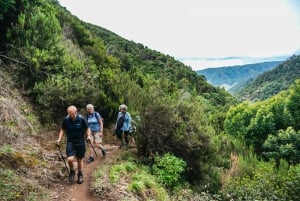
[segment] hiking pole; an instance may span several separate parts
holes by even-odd
[[[67,166],[66,162],[64,158],[61,150],[60,145],[57,145],[58,148],[60,153],[60,156],[64,163],[66,169],[68,173],[69,175],[70,173],[69,168]]]
[[[91,142],[91,140],[87,140],[88,142],[91,146],[98,160],[98,156],[94,147]]]

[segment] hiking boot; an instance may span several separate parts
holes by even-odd
[[[90,156],[87,162],[88,163],[90,163],[94,161],[94,158],[91,156]]]
[[[78,179],[77,183],[80,184],[84,183],[83,182],[83,175],[81,171],[79,172],[78,173]]]
[[[74,182],[75,172],[75,170],[70,170],[69,177],[69,182]]]
[[[106,150],[103,148],[101,149],[103,157],[107,156],[106,155]]]

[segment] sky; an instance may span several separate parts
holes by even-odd
[[[58,0],[61,5],[65,7],[74,15],[82,20],[105,28],[117,34],[122,37],[135,42],[141,43],[149,48],[171,56],[196,70],[212,67],[235,65],[240,65],[262,61],[273,60],[273,57],[288,57],[300,51],[300,2],[297,0],[125,0]]]

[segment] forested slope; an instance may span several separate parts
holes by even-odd
[[[215,134],[222,131],[225,113],[231,105],[236,103],[236,99],[224,90],[214,87],[206,82],[203,76],[199,76],[190,68],[169,56],[122,38],[102,28],[85,23],[60,6],[58,2],[53,0],[5,0],[0,2],[0,7],[3,11],[0,16],[0,44],[1,52],[0,57],[1,71],[9,78],[26,102],[34,108],[24,119],[33,119],[38,122],[32,126],[38,130],[44,132],[38,126],[44,127],[48,135],[42,135],[49,139],[54,138],[68,105],[76,105],[79,113],[84,114],[86,104],[92,103],[105,119],[105,126],[109,126],[114,123],[119,104],[124,103],[128,106],[133,118],[139,123],[138,130],[136,134],[137,154],[145,164],[151,166],[154,153],[158,157],[170,153],[186,162],[187,168],[182,171],[182,178],[199,190],[204,189],[215,192],[220,186],[220,181],[212,169],[217,170],[218,160],[230,160],[218,158],[211,139]],[[25,145],[14,143],[21,141],[29,136],[30,130],[25,129],[23,134],[19,135],[7,129],[17,126],[15,121],[9,121],[4,128],[3,145],[4,149],[0,151],[1,161],[9,157],[12,163],[18,163],[18,159],[10,157],[19,152],[14,147],[23,149]],[[13,190],[12,198],[26,200],[35,195],[24,193],[20,196]],[[19,172],[21,167],[10,167],[10,164],[2,163],[1,168]],[[10,171],[0,177],[9,185],[14,186],[9,180]],[[53,167],[45,160],[41,159],[41,163],[46,167]],[[53,147],[52,141],[48,140],[44,146]],[[28,166],[30,171],[34,171],[34,166]],[[1,122],[6,121],[1,116]],[[43,149],[36,151],[42,153]],[[43,197],[38,195],[36,199]]]
[[[95,25],[89,24],[85,24],[88,30],[101,38],[107,48],[107,53],[119,59],[121,63],[121,69],[131,72],[140,71],[144,75],[149,74],[153,75],[155,79],[167,78],[171,81],[182,87],[183,82],[189,86],[185,86],[191,89],[195,88],[199,94],[203,95],[206,93],[215,92],[219,90],[207,83],[204,77],[196,74],[191,68],[176,60],[172,57],[150,49],[140,43],[136,43],[133,41],[129,41],[101,27]]]
[[[259,76],[247,85],[245,86],[239,91],[236,94],[239,99],[256,100],[264,100],[271,97],[276,94],[283,90],[288,89],[295,80],[300,78],[300,56],[294,55],[273,69],[269,71],[265,72]]]
[[[2,145],[0,149],[0,200],[50,200],[51,188],[67,177],[61,170],[63,166],[55,157],[54,141],[68,105],[75,105],[81,114],[85,113],[86,104],[92,103],[104,118],[105,131],[112,131],[119,104],[125,103],[138,126],[135,135],[136,147],[97,169],[91,179],[91,193],[95,196],[118,190],[118,195],[131,195],[137,200],[202,200],[206,201],[223,200],[277,200],[284,201],[299,200],[300,111],[299,98],[300,84],[298,80],[287,90],[263,101],[238,103],[236,99],[224,90],[208,84],[203,76],[199,76],[189,68],[171,57],[150,49],[141,44],[126,40],[103,28],[83,22],[62,7],[54,0],[2,0],[0,4],[1,51],[0,56],[0,104],[1,136]],[[297,70],[299,57],[295,56],[279,66],[277,83],[284,83],[292,74],[280,80],[286,68]],[[129,187],[118,186],[120,179]]]
[[[215,86],[218,86],[223,87],[230,92],[233,93],[239,89],[249,80],[256,77],[266,71],[270,70],[275,67],[279,64],[283,62],[281,61],[273,61],[271,62],[266,62],[251,64],[233,66],[219,67],[206,69],[197,71],[198,74],[203,75],[207,78],[207,81]]]

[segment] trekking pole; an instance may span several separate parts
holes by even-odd
[[[98,160],[98,156],[96,151],[90,140],[87,140],[88,142],[91,146]]]
[[[69,168],[67,166],[66,162],[64,158],[61,150],[60,145],[57,145],[58,148],[60,153],[60,156],[64,163],[66,169],[68,173],[69,175],[70,173]]]

